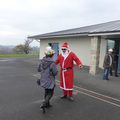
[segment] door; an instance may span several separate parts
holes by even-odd
[[[59,43],[49,43],[49,44],[54,51],[55,51],[55,55],[53,57],[54,62],[56,60],[58,55],[59,55]]]

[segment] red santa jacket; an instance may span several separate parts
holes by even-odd
[[[82,63],[80,59],[72,52],[71,51],[65,59],[62,55],[63,54],[60,54],[55,62],[56,64],[60,64],[60,88],[64,89],[65,90],[73,90],[73,83],[74,73],[73,72],[74,60],[78,66],[81,65],[82,65]]]

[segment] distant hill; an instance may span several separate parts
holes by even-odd
[[[6,46],[0,45],[0,54],[9,54],[14,53],[13,49],[17,46],[9,45],[11,46]],[[31,53],[39,53],[39,47],[32,47],[32,48],[30,52]]]
[[[6,46],[0,45],[0,52],[1,54],[8,53],[12,53],[13,52],[13,48],[16,46]]]
[[[12,45],[0,45],[0,48],[14,48],[16,46]]]

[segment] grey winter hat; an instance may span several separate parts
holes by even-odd
[[[55,51],[49,46],[47,46],[45,51],[45,55],[54,55],[55,53]]]

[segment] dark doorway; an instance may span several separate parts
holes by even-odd
[[[117,70],[115,71],[120,72],[120,40],[116,39],[118,40],[115,40],[114,50],[115,56],[116,68]]]
[[[50,47],[51,45],[51,47],[55,52],[55,56],[54,54],[53,60],[55,61],[57,57],[59,54],[59,43],[48,43]]]
[[[113,40],[108,40],[107,43],[107,52],[109,48],[110,50],[110,48],[113,49],[113,54],[114,58],[113,56],[114,60],[113,58],[114,63],[113,67],[114,65],[114,71],[117,76],[117,73],[120,73],[120,40],[118,39],[113,39],[115,40],[111,39]]]
[[[119,43],[119,52],[118,65],[118,72],[120,75],[120,41]]]

